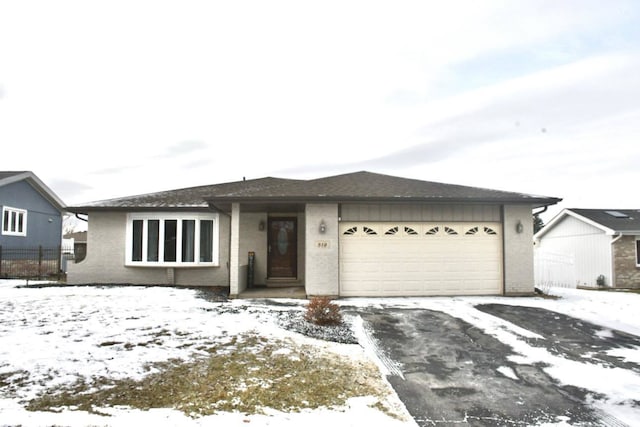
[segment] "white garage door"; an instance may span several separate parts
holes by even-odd
[[[436,295],[477,295],[502,293],[502,237],[500,223],[433,223],[349,222],[340,224],[340,296],[413,296]]]

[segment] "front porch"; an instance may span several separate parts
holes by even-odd
[[[264,299],[279,298],[302,299],[307,299],[307,295],[304,286],[273,287],[260,286],[256,287],[250,288],[244,290],[236,297],[231,298],[246,299]]]
[[[300,203],[231,203],[229,271],[230,296],[246,298],[305,298],[309,295],[338,295],[338,254],[337,233],[338,211],[337,204],[310,204]]]

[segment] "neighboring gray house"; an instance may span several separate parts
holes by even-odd
[[[360,296],[476,295],[528,294],[533,292],[532,209],[557,203],[561,199],[409,179],[366,172],[358,172],[310,180],[265,178],[183,189],[103,201],[67,208],[72,212],[88,215],[87,257],[83,262],[69,266],[68,283],[112,283],[228,286],[232,296],[240,294],[249,286],[301,286],[308,295]],[[253,283],[248,283],[249,253],[253,254]]]
[[[61,199],[33,173],[29,171],[0,171],[0,207],[2,211],[0,234],[0,246],[13,249],[36,248],[40,246],[47,248],[56,248],[61,245],[62,237],[62,222],[65,206]]]
[[[568,287],[585,286],[598,287],[598,276],[604,285],[625,288],[640,288],[640,210],[610,209],[565,209],[557,215],[542,229],[535,236],[536,284],[540,286],[564,286]]]

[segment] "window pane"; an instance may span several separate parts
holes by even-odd
[[[133,228],[132,257],[132,261],[142,261],[142,247],[143,239],[142,241],[143,220],[133,220]]]
[[[639,265],[640,265],[640,240],[636,240],[636,264]]]
[[[20,234],[21,233],[23,232],[23,225],[24,213],[18,213],[18,223],[17,230]]]
[[[15,212],[11,212],[11,222],[10,220],[11,226],[11,231],[14,232],[16,231],[16,223],[17,225],[16,217],[17,213],[14,211]]]
[[[165,233],[164,240],[164,261],[169,262],[176,262],[176,254],[177,232],[177,220],[164,220],[164,229]]]
[[[10,212],[7,210],[4,211],[3,220],[3,231],[9,231],[9,221],[10,215],[9,217]]]
[[[156,262],[159,260],[159,234],[160,220],[148,220],[148,226],[147,249],[147,261]]]
[[[182,220],[182,262],[194,262],[195,226],[195,220]]]
[[[213,230],[213,220],[200,220],[200,262],[212,262]]]

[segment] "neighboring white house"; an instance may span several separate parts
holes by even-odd
[[[395,177],[367,172],[356,173],[306,180],[266,178],[203,186],[103,201],[69,208],[71,212],[88,215],[87,257],[84,261],[69,266],[68,283],[119,283],[200,286],[228,286],[230,294],[235,296],[252,286],[299,286],[309,295],[355,296],[488,295],[533,294],[532,210],[556,203],[561,199]]]
[[[551,286],[574,287],[579,286],[596,287],[600,285],[627,288],[640,288],[640,211],[619,209],[564,209],[541,230],[534,235],[535,247],[534,253],[536,286],[542,287]]]

